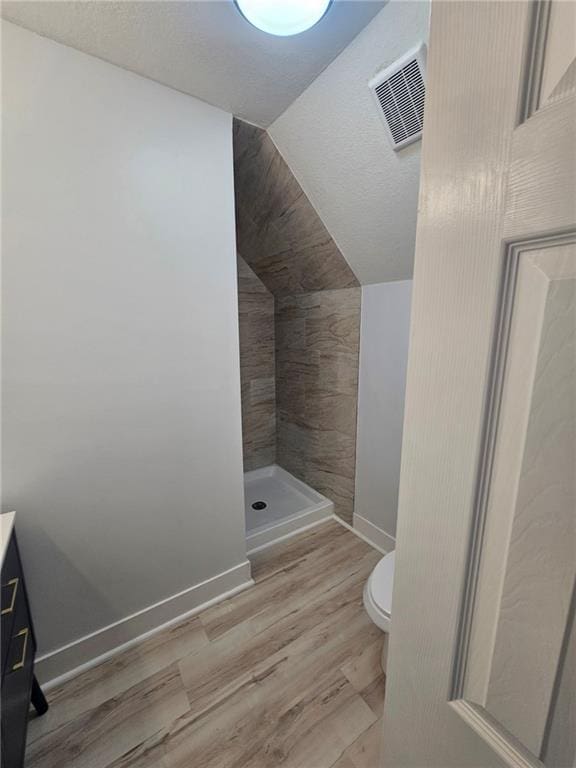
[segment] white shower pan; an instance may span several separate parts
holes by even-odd
[[[331,501],[277,465],[271,465],[245,473],[244,480],[246,531],[247,549],[249,553],[310,525],[332,516],[334,505]],[[261,502],[267,506],[259,509]]]

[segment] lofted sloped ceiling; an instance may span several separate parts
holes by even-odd
[[[353,287],[360,284],[326,228],[266,131],[239,120],[234,119],[234,165],[236,212],[237,248],[239,253],[273,294],[288,294]]]
[[[287,162],[362,285],[412,278],[419,188],[421,141],[414,143],[397,152],[393,151],[367,85],[373,76],[420,43],[428,40],[430,0],[390,0],[371,22],[282,115],[269,127],[269,134]]]
[[[231,0],[5,0],[1,7],[2,17],[32,31],[194,96],[259,125],[268,126],[346,46],[381,9],[386,0],[335,0],[329,12],[317,25],[305,33],[285,38],[268,35],[253,27],[239,13]]]

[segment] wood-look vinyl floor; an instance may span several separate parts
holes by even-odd
[[[48,693],[51,707],[47,715],[30,721],[26,768],[291,768],[377,768],[385,683],[379,663],[383,636],[363,612],[362,597],[363,584],[381,555],[339,524],[331,521],[251,557],[254,587],[148,640]]]

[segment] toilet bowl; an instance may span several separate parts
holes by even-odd
[[[391,609],[394,572],[395,552],[393,551],[383,557],[374,568],[365,585],[363,596],[363,600],[366,611],[373,622],[386,633],[384,639],[382,654],[382,666],[384,673],[386,669],[388,637],[391,626]]]

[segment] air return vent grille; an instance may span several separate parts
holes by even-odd
[[[388,130],[390,140],[395,151],[421,137],[423,127],[425,92],[425,46],[420,45],[374,77],[368,84],[373,94],[381,117]]]

